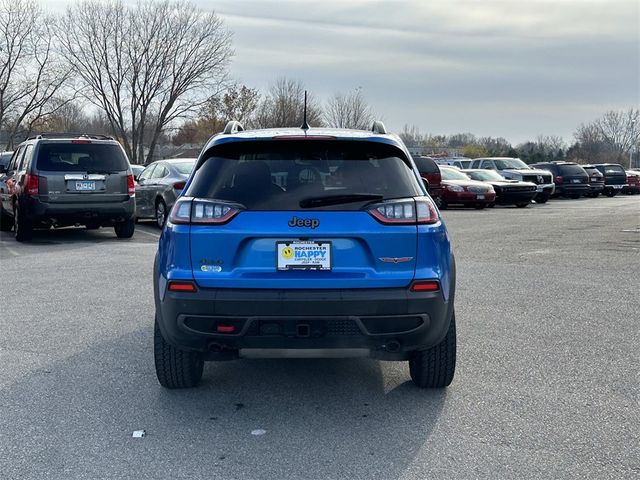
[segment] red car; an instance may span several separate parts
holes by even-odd
[[[443,193],[443,188],[441,184],[441,173],[439,167],[433,159],[429,157],[419,156],[415,156],[414,160],[418,169],[419,173],[428,189],[429,194],[437,204]]]
[[[640,194],[640,173],[634,171],[628,170],[626,171],[627,181],[627,186],[623,189],[623,193],[630,194]]]
[[[496,193],[492,186],[484,182],[471,180],[468,176],[456,168],[440,166],[440,170],[444,189],[440,201],[436,201],[441,209],[445,209],[449,205],[455,205],[472,206],[478,209],[483,209],[488,204],[494,203],[496,199]]]

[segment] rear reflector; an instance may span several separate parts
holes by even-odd
[[[190,282],[182,281],[170,281],[168,284],[168,290],[174,292],[196,292],[197,289],[194,283]]]
[[[180,182],[177,182],[173,184],[174,189],[179,190],[183,190],[186,184],[185,180]]]
[[[234,325],[230,325],[218,324],[216,330],[219,333],[232,333],[236,330]]]
[[[414,292],[430,292],[437,291],[440,289],[438,281],[415,281],[412,285],[410,290]]]

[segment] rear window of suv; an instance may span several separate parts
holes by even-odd
[[[195,173],[186,195],[195,197],[215,199],[238,203],[250,210],[290,210],[311,209],[334,210],[355,210],[372,201],[412,197],[423,195],[418,183],[401,150],[391,145],[365,141],[319,140],[299,141],[293,140],[233,142],[214,147],[212,154]]]
[[[69,143],[53,142],[51,143],[40,143],[36,168],[41,171],[60,172],[85,172],[108,173],[128,170],[128,162],[119,145],[103,143]]]
[[[558,168],[561,175],[584,175],[585,173],[584,169],[581,166],[573,164],[559,164]]]
[[[414,161],[419,171],[419,172],[432,174],[433,173],[440,173],[439,168],[435,161],[429,158],[423,157],[414,157]]]

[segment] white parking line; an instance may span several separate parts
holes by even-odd
[[[10,247],[4,242],[0,242],[0,243],[12,256],[17,257],[21,255],[11,247]]]
[[[137,229],[136,227],[136,232],[145,233],[143,234],[149,235],[155,238],[160,238],[160,236],[161,235],[150,232],[149,232],[138,227]]]

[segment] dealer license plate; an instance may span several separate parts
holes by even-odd
[[[485,199],[485,195],[483,194],[478,194],[477,197],[478,200],[483,200]]]
[[[292,241],[290,242],[276,242],[277,270],[281,271],[288,270],[310,270],[331,271],[331,242],[321,241]]]
[[[75,184],[75,190],[78,191],[91,191],[95,190],[95,181],[76,181]]]

